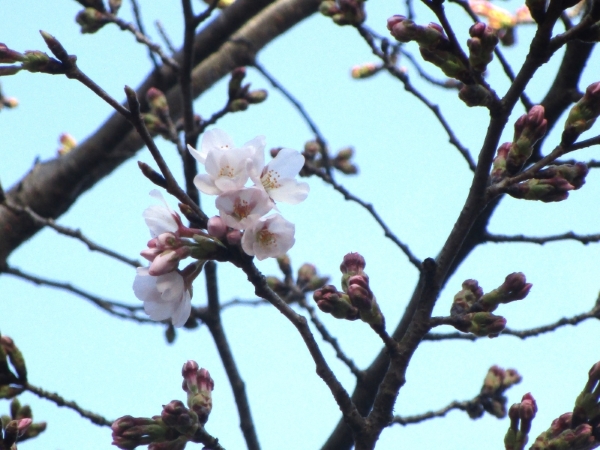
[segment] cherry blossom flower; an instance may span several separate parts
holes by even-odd
[[[262,216],[267,213],[272,209],[273,205],[265,191],[256,187],[250,187],[221,194],[216,200],[216,206],[220,213],[221,217],[227,226],[240,230],[248,228],[253,224]]]
[[[182,225],[180,216],[170,208],[159,190],[151,190],[150,195],[154,198],[161,201],[164,205],[153,205],[147,208],[142,214],[153,238],[168,232],[173,233],[177,233]]]
[[[144,302],[144,310],[152,320],[159,321],[170,319],[174,327],[182,327],[190,316],[191,308],[191,285],[188,286],[182,275],[179,271],[172,271],[159,276],[150,276],[148,268],[138,268],[137,273],[133,285],[134,294],[139,299]]]
[[[269,257],[277,257],[283,255],[294,245],[295,241],[294,235],[295,231],[295,225],[288,221],[278,214],[274,214],[265,218],[261,218],[249,227],[245,229],[242,239],[242,249],[249,255],[255,255],[259,261]]]
[[[218,195],[222,193],[243,188],[249,177],[247,168],[256,152],[262,152],[265,144],[264,136],[257,137],[237,149],[230,137],[223,130],[213,129],[204,134],[201,145],[201,152],[189,147],[191,155],[205,166],[206,174],[199,174],[194,178],[194,183],[201,192],[210,195]]]
[[[295,150],[284,148],[279,151],[274,159],[264,166],[264,158],[263,151],[255,155],[250,176],[257,186],[263,187],[271,199],[291,204],[297,204],[305,200],[309,192],[309,185],[304,182],[298,182],[295,178],[303,167],[305,161],[304,156]]]

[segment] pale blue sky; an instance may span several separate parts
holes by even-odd
[[[351,66],[375,59],[354,29],[337,27],[326,18],[317,14],[271,44],[258,56],[262,64],[302,101],[333,149],[354,145],[360,176],[337,178],[347,189],[373,204],[400,239],[407,243],[418,258],[435,257],[450,231],[469,189],[470,171],[429,110],[416,101],[398,81],[383,73],[364,81],[350,79]],[[57,393],[109,418],[156,415],[170,399],[185,399],[180,376],[181,365],[190,358],[209,370],[215,381],[214,408],[206,428],[228,449],[244,448],[232,394],[206,327],[180,332],[174,345],[166,345],[162,326],[139,325],[109,317],[90,303],[68,293],[34,286],[8,275],[0,277],[0,331],[13,338],[26,357],[31,383]],[[518,369],[525,379],[507,393],[510,405],[531,391],[540,407],[531,434],[533,440],[557,416],[570,410],[592,364],[600,358],[595,346],[600,336],[597,323],[588,322],[523,342],[511,337],[471,342],[424,343],[413,358],[395,410],[397,414],[413,414],[443,407],[454,399],[468,400],[477,394],[489,365]],[[255,308],[240,307],[224,312],[226,330],[248,392],[260,442],[264,449],[311,449],[320,447],[340,416],[329,391],[315,373],[313,363],[294,327],[270,306]],[[499,308],[513,329],[530,328],[590,310],[599,292],[599,246],[569,242],[537,246],[525,244],[490,245],[476,249],[441,294],[434,314],[448,315],[452,299],[463,280],[475,277],[486,291],[497,287],[509,273],[521,270],[534,285],[528,299]],[[417,279],[417,272],[363,209],[348,202],[321,181],[310,178],[311,194],[302,205],[281,207],[284,216],[296,224],[296,246],[289,252],[294,266],[311,261],[339,287],[339,265],[344,254],[356,250],[365,256],[373,289],[389,324],[398,322]],[[107,105],[84,87],[63,77],[24,73],[0,81],[5,94],[19,98],[20,107],[0,114],[1,155],[0,180],[7,190],[30,169],[35,159],[54,158],[60,133],[69,132],[80,142],[112,113]],[[56,35],[86,73],[117,99],[123,99],[123,85],[137,86],[151,68],[145,50],[131,36],[110,25],[95,35],[81,35],[73,18],[81,6],[75,2],[4,1],[0,41],[17,50],[45,49],[39,28]],[[143,249],[149,235],[140,213],[154,201],[147,194],[154,187],[138,172],[137,159],[152,164],[150,153],[143,150],[78,200],[58,223],[79,228],[91,238],[134,258]],[[105,298],[138,304],[131,287],[135,271],[51,230],[44,230],[16,251],[8,263],[28,272],[73,284]],[[598,233],[600,177],[592,170],[584,187],[562,203],[546,204],[504,199],[491,223],[492,232],[548,235],[571,230],[581,233]],[[459,450],[500,448],[508,423],[488,416],[473,423],[464,413],[452,412],[446,418],[407,427],[393,426],[382,434],[378,449],[433,448]],[[269,89],[269,100],[242,113],[228,116],[217,124],[240,144],[262,133],[269,147],[301,148],[313,136],[292,106],[253,70],[247,70],[253,87]],[[24,393],[21,400],[32,405],[35,419],[50,423],[43,436],[23,444],[22,449],[110,449],[110,431],[80,419],[76,413]],[[408,64],[411,80],[439,105],[464,145],[476,152],[487,125],[487,109],[468,109],[452,91],[427,87]],[[339,321],[321,313],[321,319],[360,368],[368,366],[381,347],[378,337],[364,323]],[[180,42],[182,33],[179,2],[141,2],[147,29],[158,42],[152,22],[159,17],[174,41]],[[253,298],[252,289],[238,269],[220,263],[221,300]],[[404,2],[368,2],[368,24],[384,34],[386,17],[404,11]],[[221,107],[226,98],[226,85],[223,81],[195,103],[199,115],[208,116]],[[549,63],[539,71],[527,91],[534,102],[541,100],[556,65]],[[316,336],[334,371],[348,389],[353,389],[353,377],[328,346]],[[461,43],[466,41],[469,22],[462,18],[457,5],[447,5]],[[496,61],[491,64],[489,81],[501,95],[509,86]],[[174,149],[158,138],[158,144],[178,176],[180,172]],[[589,62],[581,87],[595,81],[600,67],[597,57]],[[515,68],[524,60],[525,47],[503,49]],[[205,304],[202,279],[196,283],[193,305]],[[274,261],[257,263],[264,274],[278,274]],[[597,148],[573,155],[583,161],[597,157]],[[518,29],[518,40],[524,45],[534,29]],[[419,6],[418,21],[425,24],[433,18]],[[121,16],[130,19],[130,4],[125,0]],[[504,140],[512,139],[512,125],[505,130]],[[428,65],[428,71],[439,79],[441,72]],[[502,7],[517,8],[517,2],[502,2]],[[8,402],[0,402],[0,414],[8,410]],[[556,130],[547,143],[557,144]],[[586,136],[599,134],[597,125]],[[210,198],[203,202],[212,214]],[[418,56],[415,44],[406,47]]]

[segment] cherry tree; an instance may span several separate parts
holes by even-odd
[[[600,364],[596,350],[600,313],[597,280],[596,147],[600,142],[594,124],[600,113],[600,80],[593,46],[600,38],[600,11],[598,1],[528,0],[525,4],[480,0],[427,0],[383,5],[359,0],[233,0],[158,2],[79,0],[68,5],[20,5],[7,12],[0,39],[1,129],[5,142],[0,193],[0,391],[4,406],[0,449],[64,447],[178,449],[187,448],[320,448],[324,449],[421,448],[592,449],[600,446]],[[47,150],[49,139],[59,138],[59,148]]]

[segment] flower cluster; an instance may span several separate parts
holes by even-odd
[[[191,310],[192,282],[199,273],[202,267],[203,261],[196,261],[182,270],[178,270],[179,261],[193,255],[198,244],[188,238],[199,239],[204,232],[200,230],[188,228],[184,226],[179,215],[170,208],[158,190],[154,190],[149,194],[164,204],[151,206],[144,211],[143,216],[152,236],[145,249],[140,254],[151,263],[148,267],[139,267],[133,285],[135,296],[144,302],[144,310],[152,320],[160,321],[170,319],[173,325],[177,327],[183,326],[189,317]]]
[[[208,229],[209,234],[220,239],[225,237],[231,244],[240,242],[244,252],[261,260],[282,255],[293,246],[295,227],[278,213],[263,217],[276,207],[275,202],[298,204],[308,196],[309,188],[308,183],[298,182],[295,178],[304,165],[304,157],[297,151],[285,148],[278,151],[273,160],[266,164],[264,154],[265,140],[262,135],[237,148],[230,137],[222,130],[214,129],[204,134],[200,151],[188,146],[193,157],[204,166],[206,173],[195,176],[194,183],[202,193],[217,196],[215,203],[220,215],[210,219]],[[248,181],[252,182],[253,186],[247,186]]]

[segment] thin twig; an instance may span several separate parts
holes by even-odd
[[[141,16],[141,10],[138,4],[137,0],[131,0],[134,17],[139,31],[142,35],[146,36],[146,34]],[[159,64],[156,58],[155,52],[150,48],[148,48],[148,54],[153,63],[155,70],[159,70]]]
[[[300,114],[315,136],[316,140],[320,147],[322,162],[325,170],[330,179],[333,179],[326,140],[315,123],[307,112],[302,104],[279,82],[259,63],[255,59],[253,66],[278,90],[291,102]]]
[[[205,272],[207,284],[207,288],[208,308],[203,318],[212,336],[224,367],[231,387],[233,392],[240,420],[240,427],[244,436],[248,450],[260,450],[260,446],[256,432],[250,408],[250,405],[246,391],[244,382],[240,374],[228,341],[225,332],[220,316],[221,308],[219,301],[219,296],[216,273],[217,264],[213,261],[208,261],[205,266]]]
[[[146,46],[150,52],[159,56],[164,64],[170,66],[174,71],[178,71],[180,68],[179,64],[171,57],[164,52],[160,45],[154,43],[142,32],[133,24],[125,21],[114,15],[109,13],[105,13],[106,19],[111,22],[116,24],[122,31],[128,31],[134,35],[136,39],[136,41]]]
[[[325,171],[311,167],[305,163],[305,169],[316,175],[343,195],[346,200],[354,201],[366,209],[383,229],[386,237],[390,238],[396,245],[398,245],[408,258],[410,262],[418,268],[420,268],[420,260],[413,255],[408,246],[400,241],[391,231],[387,225],[376,212],[372,204],[368,204],[352,194],[345,188],[336,182],[327,169],[328,165],[325,165]],[[270,74],[266,71],[264,67],[255,61],[254,66],[264,77],[292,103],[301,115],[315,136],[317,141],[321,147],[326,153],[326,141],[315,123],[300,102],[280,83]]]
[[[454,133],[452,129],[441,112],[439,106],[432,103],[419,91],[410,83],[408,75],[404,73],[391,63],[387,55],[377,47],[372,36],[367,29],[361,26],[356,26],[357,30],[370,47],[373,53],[383,61],[388,72],[403,83],[405,90],[417,97],[424,105],[432,111],[446,132],[449,138],[449,142],[456,147],[467,163],[470,169],[474,172],[476,169],[476,165],[468,149],[462,145]]]
[[[316,313],[315,308],[308,304],[304,298],[298,300],[298,304],[308,312],[312,323],[313,323],[321,335],[322,339],[330,344],[333,348],[336,354],[336,357],[344,363],[355,376],[358,380],[362,380],[364,375],[362,371],[357,367],[353,360],[344,353],[336,338],[332,336],[324,325],[319,319]]]
[[[113,421],[111,421],[96,413],[83,409],[75,402],[66,400],[56,393],[49,392],[41,388],[32,385],[26,382],[23,386],[26,390],[41,398],[51,401],[60,407],[65,407],[73,410],[80,414],[84,418],[97,425],[102,426],[110,427]]]
[[[342,194],[346,200],[355,202],[367,210],[384,231],[384,235],[395,243],[399,247],[409,260],[417,269],[421,270],[421,261],[413,254],[408,245],[402,242],[391,230],[385,222],[379,215],[372,204],[364,201],[353,194],[352,194],[344,187],[328,177],[323,171],[308,164],[305,164],[304,168],[310,173],[316,175],[324,181],[331,185],[334,189]]]
[[[84,298],[90,301],[97,306],[108,313],[117,317],[134,321],[140,323],[147,323],[158,324],[161,322],[156,322],[146,318],[137,316],[136,312],[143,310],[143,306],[133,306],[118,302],[106,300],[85,291],[69,283],[56,281],[44,278],[23,272],[19,269],[12,267],[6,266],[0,271],[31,282],[37,285],[43,286],[47,286],[67,291]]]
[[[549,242],[572,240],[580,242],[585,245],[600,241],[600,234],[579,235],[571,231],[564,233],[555,235],[543,236],[510,235],[503,235],[486,232],[483,238],[484,241],[497,243],[514,242],[532,243],[536,244],[543,245]]]
[[[495,46],[494,53],[498,59],[505,73],[511,82],[513,82],[515,78],[515,75],[510,65],[507,60],[498,46]],[[480,22],[478,16],[474,13],[469,4],[467,0],[449,0],[449,1],[457,4],[463,8],[466,12],[473,20],[475,23]],[[524,91],[520,98],[523,105],[528,112],[534,105]]]
[[[445,407],[435,411],[430,411],[421,414],[409,416],[395,416],[392,420],[391,424],[399,424],[403,426],[416,423],[422,422],[430,419],[443,417],[449,412],[453,410],[457,410],[466,411],[470,401],[454,401]]]
[[[90,251],[97,251],[127,264],[134,267],[139,267],[142,265],[138,260],[132,259],[113,251],[96,243],[88,238],[78,229],[72,229],[58,224],[52,219],[44,218],[36,213],[30,208],[28,206],[24,207],[8,202],[4,204],[11,210],[27,214],[38,226],[47,226],[53,229],[63,235],[75,238],[86,244]]]
[[[515,330],[508,328],[503,330],[500,336],[513,336],[523,340],[527,338],[551,332],[567,325],[576,325],[589,319],[600,319],[600,307],[597,306],[589,312],[584,313],[568,318],[562,318],[551,324],[533,328],[521,330]],[[481,338],[471,334],[454,332],[452,333],[427,333],[423,339],[432,341],[447,340],[465,340],[474,341]]]
[[[157,30],[163,40],[165,45],[171,53],[172,54],[176,54],[177,50],[173,44],[162,24],[158,19],[155,23]]]
[[[307,323],[306,318],[298,314],[277,295],[268,285],[266,279],[253,263],[251,258],[240,254],[234,264],[243,270],[255,288],[255,294],[268,301],[293,324],[301,336],[315,364],[317,373],[322,379],[330,390],[344,417],[347,425],[354,432],[358,433],[363,431],[365,426],[365,420],[358,411],[348,393],[332,371],[322,353]]]

